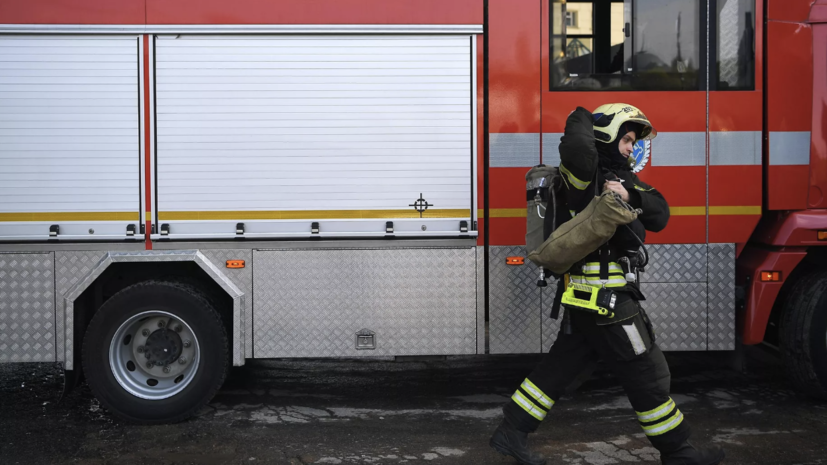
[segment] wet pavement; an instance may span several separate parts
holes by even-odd
[[[0,364],[0,464],[354,464],[514,464],[514,460],[498,455],[486,443],[501,417],[501,406],[538,360],[538,356],[489,356],[433,359],[368,360],[295,360],[249,361],[246,367],[236,368],[215,399],[193,419],[176,425],[138,426],[116,420],[101,407],[83,384],[59,402],[63,380],[59,364]],[[784,380],[783,370],[775,354],[763,348],[748,348],[744,373],[731,370],[727,353],[667,353],[673,373],[673,396],[692,425],[695,443],[717,443],[727,450],[726,464],[827,464],[827,404],[797,395]],[[600,370],[575,393],[557,403],[548,418],[531,440],[532,446],[549,457],[549,464],[655,464],[660,462],[636,423],[632,409],[611,376]]]

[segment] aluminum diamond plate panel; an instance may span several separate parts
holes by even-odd
[[[551,281],[549,285],[541,290],[542,298],[542,312],[541,316],[542,322],[542,352],[548,352],[557,337],[565,309],[561,307],[558,319],[554,320],[550,318],[551,310],[557,287],[556,281]]]
[[[56,333],[57,337],[56,360],[65,362],[72,360],[73,342],[71,331],[67,332],[65,328],[73,328],[72,314],[66,312],[64,301],[67,293],[78,283],[91,273],[94,268],[107,256],[107,252],[103,251],[59,252],[55,253],[55,273],[56,303]],[[71,363],[65,365],[66,369],[72,369]]]
[[[484,354],[486,351],[485,316],[485,284],[484,247],[476,247],[476,283],[477,287],[476,292],[477,318],[477,354]]]
[[[707,283],[642,283],[640,287],[647,299],[640,303],[651,319],[656,331],[657,343],[661,349],[673,351],[707,350]]]
[[[523,266],[511,266],[506,264],[506,256],[527,256],[524,246],[510,246],[506,247],[490,247],[489,252],[489,341],[491,354],[520,353],[536,353],[542,350],[542,325],[541,290],[535,285],[539,275],[538,267],[527,261]]]
[[[236,249],[200,249],[199,251],[206,257],[216,266],[221,267],[225,265],[227,260],[244,260],[246,264],[245,268],[237,269],[221,268],[222,273],[234,283],[245,294],[245,310],[246,308],[243,336],[241,331],[234,331],[234,337],[242,337],[244,340],[244,353],[246,358],[253,358],[253,346],[252,341],[253,329],[252,325],[253,287],[253,273],[254,267],[252,250]]]
[[[0,362],[50,362],[55,360],[55,332],[54,253],[30,254],[0,254]]]
[[[735,350],[735,303],[734,299],[735,287],[735,244],[709,244],[709,263],[708,335],[708,350]]]
[[[272,250],[254,251],[254,353],[257,358],[276,357],[358,356],[476,354],[476,248],[434,248],[430,249],[358,249]],[[364,329],[375,333],[375,350],[356,350],[356,333]]]
[[[650,256],[649,264],[646,268],[646,272],[641,274],[641,283],[688,283],[692,282],[701,283],[706,282],[707,268],[707,244],[657,244],[646,246]]]

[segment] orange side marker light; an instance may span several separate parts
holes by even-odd
[[[509,265],[516,266],[525,264],[525,260],[524,257],[516,256],[506,257],[506,264]]]
[[[817,236],[819,241],[827,241],[827,231],[823,230],[822,231],[818,231]]]
[[[243,260],[227,260],[226,263],[226,267],[232,269],[238,269],[245,268],[245,261]]]
[[[761,271],[760,276],[760,280],[763,282],[781,282],[781,271]]]

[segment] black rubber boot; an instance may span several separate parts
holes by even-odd
[[[724,451],[719,447],[696,448],[686,440],[677,450],[667,453],[661,453],[662,465],[718,465],[725,457]]]
[[[489,442],[490,446],[503,455],[510,456],[516,459],[520,465],[545,465],[546,461],[544,457],[537,453],[530,451],[527,444],[528,433],[523,432],[518,430],[506,420],[504,419],[493,434]]]

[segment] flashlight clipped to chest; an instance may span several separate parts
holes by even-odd
[[[587,285],[575,283],[569,283],[563,294],[561,303],[564,307],[592,313],[609,318],[614,318],[614,309],[617,302],[617,294],[609,289],[605,288],[599,288]]]

